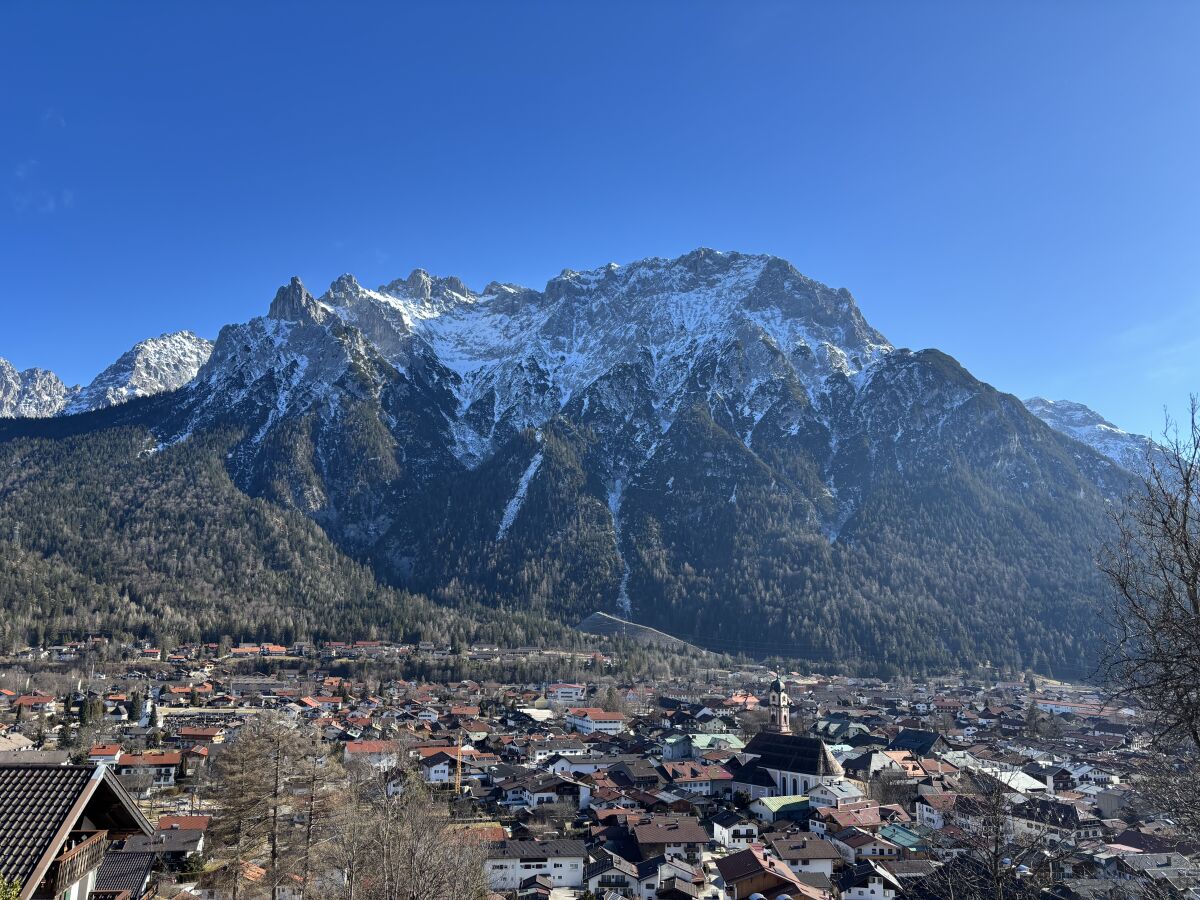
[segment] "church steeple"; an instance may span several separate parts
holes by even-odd
[[[769,720],[765,730],[777,733],[790,733],[790,700],[787,695],[785,686],[781,678],[777,677],[771,683],[769,691]]]

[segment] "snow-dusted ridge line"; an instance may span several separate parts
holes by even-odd
[[[1023,401],[1026,408],[1053,429],[1086,445],[1128,471],[1141,476],[1147,473],[1150,457],[1156,450],[1155,442],[1146,436],[1124,431],[1084,404],[1067,400],[1052,401],[1041,397],[1033,397]]]
[[[143,340],[121,356],[75,396],[61,411],[60,415],[69,415],[116,405],[138,397],[150,396],[177,389],[191,381],[211,355],[213,343],[188,331],[181,331]]]
[[[45,417],[76,414],[106,408],[134,399],[177,389],[193,379],[212,351],[212,343],[185,330],[143,340],[124,353],[86,386],[67,387],[53,372],[32,368],[19,373],[6,361],[0,358],[0,417]]]
[[[521,428],[538,427],[616,366],[648,362],[661,431],[673,421],[685,385],[695,376],[693,361],[734,341],[761,343],[791,360],[810,399],[825,391],[824,380],[835,372],[858,384],[872,364],[892,351],[891,345],[864,321],[848,291],[831,289],[803,276],[781,258],[700,249],[673,260],[651,258],[623,267],[611,264],[585,272],[565,270],[541,291],[493,282],[478,293],[454,277],[435,277],[421,270],[371,291],[350,275],[340,276],[320,298],[290,296],[274,305],[272,315],[303,317],[328,327],[334,321],[359,330],[398,372],[406,374],[418,360],[433,361],[450,373],[445,385],[457,401],[448,418],[459,460],[475,466],[499,440]]]

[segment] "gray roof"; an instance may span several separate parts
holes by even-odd
[[[195,853],[203,843],[204,831],[190,829],[163,829],[157,831],[152,835],[140,835],[129,838],[123,848],[123,852],[140,853],[144,852],[163,853]]]
[[[520,859],[566,857],[586,857],[587,853],[584,842],[575,840],[566,840],[530,841],[507,841],[493,842],[488,846],[487,855],[489,859]]]
[[[130,852],[109,852],[105,856],[98,873],[94,891],[130,891],[135,897],[140,895],[150,876],[157,854],[146,852],[142,853]]]

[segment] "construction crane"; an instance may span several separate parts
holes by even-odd
[[[461,732],[458,737],[456,760],[455,789],[455,796],[461,796],[462,778],[462,763],[463,737]]]

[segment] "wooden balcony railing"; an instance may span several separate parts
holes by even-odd
[[[76,831],[70,832],[61,852],[52,863],[35,896],[59,897],[73,885],[100,867],[108,845],[107,830],[92,831]]]

